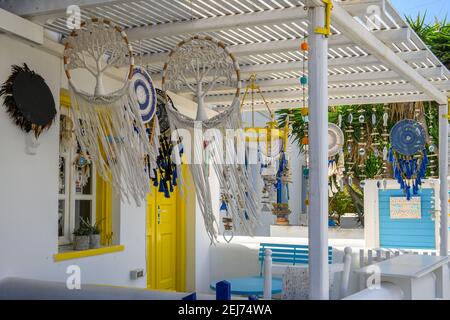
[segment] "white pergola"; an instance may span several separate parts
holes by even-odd
[[[65,36],[69,31],[66,26],[66,8],[72,4],[81,5],[82,19],[94,16],[110,19],[125,28],[134,49],[151,72],[154,80],[160,80],[163,65],[170,50],[180,41],[195,34],[208,35],[227,44],[238,59],[244,80],[254,73],[267,101],[273,109],[298,107],[302,105],[302,94],[299,79],[305,64],[309,80],[310,135],[311,193],[309,224],[311,299],[328,299],[328,273],[327,250],[328,245],[327,142],[327,106],[424,101],[436,101],[440,106],[440,144],[439,148],[441,221],[440,238],[440,253],[447,256],[448,222],[447,206],[448,202],[448,92],[450,88],[450,73],[426,46],[387,0],[334,0],[331,16],[330,37],[318,34],[314,30],[325,25],[325,0],[132,0],[0,0],[0,7],[35,23],[22,22],[27,30],[20,35],[40,45],[48,45],[38,25]],[[225,87],[218,87],[204,99],[209,105],[226,106],[232,102],[234,93]],[[12,18],[6,11],[0,11],[0,30],[14,33],[8,22]],[[310,49],[308,61],[299,47],[304,37],[308,37]],[[264,110],[264,102],[256,99],[256,109]]]

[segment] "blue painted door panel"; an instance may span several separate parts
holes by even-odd
[[[379,217],[380,247],[384,248],[435,249],[435,223],[432,219],[432,213],[434,210],[432,204],[432,197],[434,194],[434,189],[423,189],[420,191],[421,203],[421,219],[390,219],[390,197],[404,197],[402,190],[379,190]]]

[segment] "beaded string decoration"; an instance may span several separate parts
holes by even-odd
[[[382,186],[384,190],[387,189],[387,180],[385,179],[389,178],[388,167],[389,142],[388,121],[389,121],[388,106],[384,104],[383,123],[383,131],[381,135],[382,139],[383,153],[383,166],[382,164],[383,175]]]
[[[348,123],[347,129],[345,131],[347,137],[346,141],[346,145],[347,151],[350,156],[349,159],[351,160],[346,162],[348,175],[348,183],[351,187],[353,185],[354,171],[355,162],[353,157],[351,155],[353,154],[354,142],[353,136],[354,132],[354,129],[352,124],[354,119],[352,112],[351,108],[347,119]]]
[[[301,141],[301,145],[302,145],[304,149],[305,159],[305,165],[303,169],[303,175],[307,184],[306,189],[308,190],[305,201],[306,208],[309,208],[309,152],[309,110],[307,106],[306,88],[308,84],[308,79],[306,75],[306,63],[308,59],[308,55],[309,47],[306,35],[304,35],[304,40],[301,44],[300,48],[302,52],[302,75],[300,78],[300,84],[302,87],[302,103],[301,114],[303,118],[304,124],[304,136]]]
[[[428,149],[429,153],[428,158],[429,156],[429,170],[430,178],[438,178],[437,173],[437,158],[438,156],[436,152],[437,150],[433,135],[429,134],[429,145]],[[434,130],[434,125],[433,121],[428,121],[429,124],[428,131],[430,133]],[[429,110],[429,119],[433,118],[431,111],[431,107]]]
[[[358,164],[359,174],[360,186],[363,187],[365,182],[364,181],[367,177],[365,173],[366,164],[365,160],[366,160],[367,153],[366,146],[367,148],[366,125],[365,111],[362,107],[358,110],[359,118],[358,116],[358,120],[360,127],[360,134],[358,144],[358,157],[359,155]]]

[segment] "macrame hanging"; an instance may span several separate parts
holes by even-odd
[[[41,76],[33,71],[24,63],[23,66],[13,65],[11,74],[8,79],[4,82],[0,88],[0,97],[4,97],[3,103],[6,108],[7,112],[13,120],[17,126],[27,133],[32,132],[37,139],[42,132],[50,128],[57,113],[56,111],[54,99],[49,87]]]
[[[97,171],[105,181],[112,181],[114,187],[125,198],[130,202],[131,198],[139,206],[146,197],[150,186],[148,175],[144,169],[146,156],[156,157],[156,151],[150,145],[142,119],[142,115],[138,97],[134,86],[129,86],[134,70],[134,60],[131,46],[124,31],[118,26],[108,20],[94,19],[81,23],[81,29],[72,31],[65,44],[64,59],[65,72],[68,79],[72,105],[70,109],[75,129],[76,136],[83,152],[89,154],[96,166]],[[124,65],[129,65],[127,77],[123,80],[123,85],[116,91],[109,93],[105,92],[103,77],[106,71],[112,67],[120,67]],[[74,69],[81,69],[86,70],[95,78],[95,88],[93,92],[86,92],[79,87],[80,83],[71,76]]]
[[[427,152],[425,148],[426,142],[426,133],[424,128],[419,122],[409,119],[398,122],[395,124],[390,133],[391,147],[389,152],[388,159],[392,164],[393,167],[394,177],[400,185],[400,187],[404,192],[408,201],[414,195],[418,195],[422,182],[426,175],[426,171],[428,162]]]
[[[236,145],[240,143],[245,143],[245,134],[238,135],[233,139],[226,139],[224,144],[222,137],[226,137],[226,129],[234,130],[242,128],[239,99],[240,93],[240,75],[239,66],[233,55],[231,55],[223,43],[215,41],[211,37],[199,36],[194,36],[180,43],[170,52],[168,61],[164,64],[162,84],[164,91],[177,91],[188,88],[196,97],[198,106],[196,120],[190,118],[176,111],[169,103],[166,106],[173,134],[178,129],[186,129],[192,133],[195,128],[197,133],[190,135],[195,138],[192,144],[194,151],[192,160],[189,165],[196,187],[197,196],[204,219],[206,230],[212,242],[217,241],[217,222],[213,213],[211,192],[209,184],[209,170],[211,165],[219,179],[220,190],[224,191],[223,197],[234,226],[235,230],[245,234],[252,235],[255,227],[260,223],[258,218],[259,210],[259,204],[245,164],[224,160],[223,154],[233,157]],[[236,93],[230,107],[212,118],[207,116],[204,100],[208,92],[218,85],[236,88]],[[222,134],[221,138],[198,135],[199,131],[205,134],[207,129],[214,129]],[[180,143],[175,146],[175,156],[180,148]],[[176,168],[180,177],[181,165]],[[184,151],[192,154],[191,150]],[[183,140],[183,146],[187,145]],[[211,161],[201,161],[207,159]]]

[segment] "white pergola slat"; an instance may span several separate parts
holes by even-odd
[[[308,20],[304,9],[305,1],[265,0],[258,1],[240,0],[192,0],[192,7],[190,0],[150,0],[138,1],[87,0],[69,1],[10,0],[0,2],[0,6],[40,22],[47,18],[46,28],[67,34],[64,17],[66,6],[70,4],[80,4],[84,18],[95,15],[110,19],[126,28],[130,38],[134,40],[134,50],[145,55],[137,60],[148,65],[154,79],[159,80],[163,64],[170,49],[187,36],[198,33],[209,35],[228,44],[242,65],[243,77],[256,73],[264,93],[278,88],[281,96],[284,84],[286,93],[291,96],[293,87],[300,89],[297,79],[302,73],[303,63],[308,66],[298,48],[303,37],[308,35]],[[365,83],[370,94],[373,83],[377,85],[375,92],[382,91],[381,83],[385,84],[387,94],[393,82],[406,81],[411,84],[417,95],[427,94],[433,99],[443,101],[444,93],[450,74],[445,67],[439,72],[442,65],[398,14],[388,1],[380,0],[336,1],[333,13],[333,35],[329,40],[329,79],[330,91],[342,81],[340,95],[352,97],[355,90],[351,83]],[[371,4],[379,7],[379,30],[368,31],[365,24],[370,26],[367,9]],[[336,20],[340,14],[351,20],[353,28],[346,30]],[[381,47],[389,56],[388,62],[381,56]],[[212,96],[227,93],[220,89],[212,92]],[[378,43],[369,50],[365,42]],[[221,97],[224,106],[233,100],[231,92],[228,103]]]

